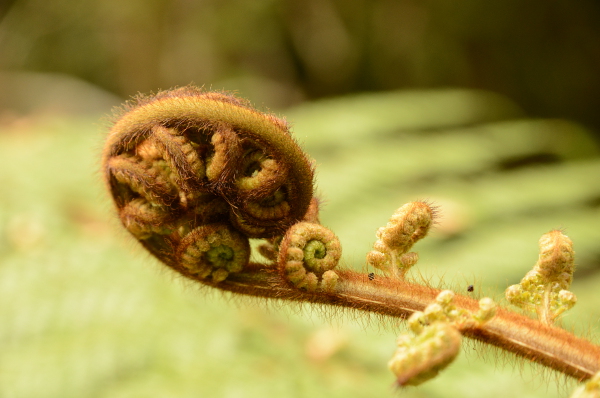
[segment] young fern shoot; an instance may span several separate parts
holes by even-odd
[[[559,230],[554,230],[542,236],[539,242],[540,250],[539,259],[532,271],[528,272],[519,284],[510,286],[506,291],[506,299],[512,304],[526,310],[532,310],[536,312],[540,321],[547,325],[552,325],[559,315],[576,305],[576,296],[568,290],[573,278],[574,268],[574,253],[571,240]]]
[[[510,303],[539,312],[540,322],[505,309],[485,298],[480,301],[406,280],[405,274],[418,261],[418,254],[409,251],[415,243],[426,235],[435,218],[435,208],[424,202],[412,202],[399,208],[388,224],[377,231],[377,241],[367,257],[367,263],[382,271],[383,276],[340,269],[341,246],[335,234],[319,223],[319,201],[314,196],[313,163],[294,140],[285,120],[256,111],[245,101],[228,94],[203,91],[194,87],[185,87],[140,98],[128,104],[117,118],[107,138],[102,159],[102,172],[122,224],[150,253],[167,266],[191,280],[232,293],[283,300],[339,306],[408,320],[414,336],[402,336],[390,364],[399,385],[416,385],[434,376],[457,356],[462,336],[493,345],[581,380],[588,379],[600,371],[600,348],[553,325],[554,320],[575,302],[574,295],[567,290],[572,279],[573,253],[569,239],[556,230],[542,237],[542,253],[536,268],[518,285],[507,290]],[[256,249],[263,261],[254,261],[249,239],[261,240]]]
[[[398,348],[388,365],[397,378],[397,382],[400,386],[409,385],[417,385],[434,377],[455,359],[459,352],[461,344],[461,331],[468,329],[480,328],[496,315],[496,304],[489,298],[484,298],[479,301],[479,307],[476,312],[458,308],[453,303],[455,295],[451,290],[444,290],[438,294],[434,303],[427,306],[423,312],[418,311],[409,317],[408,324],[415,336],[401,335],[397,340]]]
[[[435,209],[424,202],[413,202],[404,205],[395,212],[386,226],[379,228],[376,235],[378,239],[375,243],[372,251],[367,254],[367,263],[383,271],[388,276],[403,279],[410,268],[418,262],[418,253],[409,251],[416,242],[426,236],[434,221]]]

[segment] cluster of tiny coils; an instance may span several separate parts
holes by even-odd
[[[279,273],[292,285],[310,291],[321,290],[332,291],[338,278],[333,270],[341,255],[339,240],[332,232],[318,223],[318,202],[313,196],[313,165],[293,139],[285,121],[255,110],[242,100],[228,94],[207,92],[190,86],[135,100],[118,118],[109,133],[103,156],[103,172],[123,225],[142,245],[161,261],[188,277],[211,283],[219,283],[235,273],[243,272],[251,262],[250,238],[265,240],[259,251],[270,261],[279,263]]]
[[[468,310],[457,307],[454,303],[455,293],[449,290],[444,290],[437,295],[434,302],[428,305],[424,310],[413,313],[407,320],[408,325],[412,333],[402,334],[397,341],[397,349],[388,365],[390,369],[396,376],[398,385],[418,385],[434,377],[442,370],[455,360],[460,350],[462,338],[461,333],[465,329],[481,327],[495,316],[497,309],[496,303],[491,299],[486,297],[479,300],[478,309]]]

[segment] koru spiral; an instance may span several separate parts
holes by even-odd
[[[170,267],[190,278],[217,283],[226,279],[230,274],[244,271],[250,263],[250,238],[263,239],[264,243],[259,251],[275,269],[278,258],[281,264],[276,272],[289,284],[307,290],[330,289],[335,285],[332,264],[325,269],[314,266],[316,260],[326,257],[326,248],[333,248],[326,260],[339,259],[339,243],[333,233],[318,224],[318,206],[313,194],[314,176],[313,163],[303,152],[293,138],[285,121],[274,116],[258,112],[245,101],[227,93],[207,92],[195,87],[183,87],[148,97],[138,97],[126,105],[110,130],[103,153],[102,170],[122,224],[151,254]],[[298,223],[309,226],[316,240],[325,237],[338,243],[326,242],[320,245],[309,240],[306,246],[319,249],[313,251],[303,279],[299,277],[302,271],[290,272],[289,255],[278,251],[292,247],[289,237],[284,239],[289,229]],[[323,229],[330,233],[314,233]],[[303,250],[294,245],[293,250]],[[297,263],[297,252],[293,257]]]

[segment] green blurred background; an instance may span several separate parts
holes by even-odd
[[[600,313],[596,288],[600,282],[600,163],[598,141],[600,126],[600,4],[594,1],[459,1],[208,0],[202,1],[16,0],[0,3],[0,398],[101,397],[350,397],[394,396],[393,377],[386,367],[402,325],[350,314],[235,298],[195,286],[165,270],[120,229],[98,173],[99,158],[111,108],[132,95],[194,82],[207,88],[234,90],[260,107],[286,116],[303,146],[318,163],[318,192],[324,198],[323,223],[336,231],[345,247],[344,265],[366,271],[363,258],[375,239],[374,231],[406,200],[429,199],[440,205],[442,216],[437,229],[417,247],[422,259],[411,276],[463,292],[473,283],[476,296],[485,294],[501,300],[504,287],[517,282],[536,261],[538,237],[552,228],[564,228],[575,244],[578,268],[572,289],[581,301],[564,319],[564,326],[597,341]],[[476,344],[468,344],[456,363],[431,383],[399,393],[407,397],[563,397],[574,384]]]

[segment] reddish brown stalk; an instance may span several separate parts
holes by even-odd
[[[336,271],[341,276],[334,293],[310,293],[287,286],[272,271],[265,270],[257,272],[236,274],[221,283],[212,285],[223,290],[254,296],[338,306],[405,319],[416,311],[423,311],[427,305],[434,301],[441,290],[401,280],[382,277],[370,280],[367,275],[350,271]],[[595,345],[584,339],[578,338],[563,329],[545,325],[528,317],[500,308],[495,317],[480,327],[464,330],[463,334],[467,337],[472,338],[497,347],[580,380],[588,379],[600,370],[600,347]],[[454,303],[457,307],[473,311],[478,309],[478,302],[470,297],[456,295]]]

